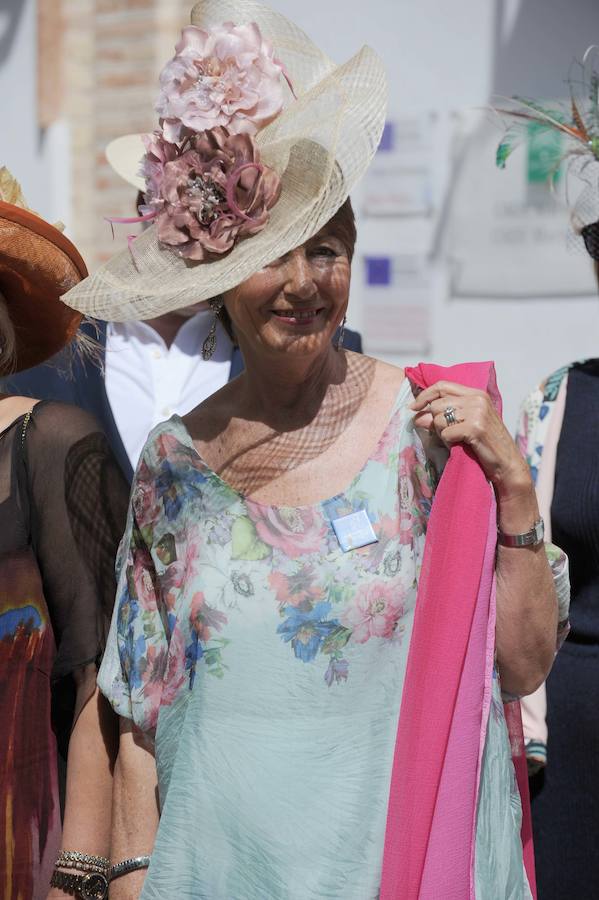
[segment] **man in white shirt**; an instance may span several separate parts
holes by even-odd
[[[148,434],[154,426],[175,414],[182,416],[224,385],[228,381],[231,368],[232,342],[221,324],[217,321],[216,346],[212,359],[203,360],[201,350],[215,317],[207,303],[187,315],[170,314],[145,322],[108,323],[106,331],[105,387],[112,414],[131,465],[134,470]]]

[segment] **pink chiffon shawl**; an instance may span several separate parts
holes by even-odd
[[[494,493],[476,459],[464,445],[453,446],[435,496],[428,527],[393,763],[379,900],[474,900],[474,844],[479,777],[491,695],[494,648],[496,511]],[[425,363],[405,371],[412,384],[423,389],[443,379],[489,392],[500,413],[501,404],[492,363],[472,363],[447,368]],[[513,752],[521,754],[516,766],[524,813],[523,832],[525,865],[534,896],[534,870],[526,773],[523,761],[519,704],[511,703],[508,718]]]

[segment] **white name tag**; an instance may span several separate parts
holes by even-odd
[[[371,544],[378,541],[367,514],[366,510],[363,509],[353,513],[330,520],[342,550],[345,552]]]

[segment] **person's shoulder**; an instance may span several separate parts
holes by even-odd
[[[31,411],[31,422],[36,432],[41,438],[45,438],[56,444],[71,444],[91,434],[103,435],[102,429],[96,418],[89,412],[73,404],[52,400],[40,400],[35,403]]]
[[[346,351],[346,357],[357,382],[362,383],[368,380],[378,393],[397,395],[405,382],[406,374],[403,368],[376,358],[358,352]]]
[[[552,393],[554,388],[559,388],[563,380],[567,375],[574,364],[572,362],[559,367],[543,377],[538,386],[541,391],[545,394]]]
[[[599,375],[599,359],[582,359],[571,362],[559,367],[552,372],[541,381],[536,390],[542,395],[543,402],[549,403],[555,400],[564,381],[568,376],[571,370],[576,369],[580,369],[590,371],[594,371]]]
[[[583,372],[588,375],[595,376],[599,376],[599,358],[589,358],[587,359],[582,359],[570,364],[568,367],[569,370],[574,370]]]
[[[405,369],[397,365],[381,360],[375,359],[377,374],[381,380],[390,385],[399,388],[405,381],[406,375]],[[367,359],[373,359],[370,357],[364,357]]]
[[[0,402],[0,432],[6,431],[21,418],[30,414],[35,406],[39,401],[28,396],[5,396]]]
[[[405,369],[399,366],[376,357],[365,354],[349,351],[349,355],[357,362],[362,362],[374,364],[378,375],[394,380],[402,381],[405,377]]]
[[[574,370],[589,371],[599,376],[599,358],[574,361],[561,366],[546,376],[531,390],[527,393],[520,405],[517,433],[521,436],[527,433],[529,445],[533,443],[532,434],[536,442],[542,444],[542,440],[538,435],[545,432],[552,418],[553,411],[557,405],[558,396],[567,383],[570,372]]]
[[[187,463],[196,456],[189,430],[182,417],[176,414],[167,419],[155,425],[149,433],[142,449],[134,475],[134,485],[137,490],[141,484],[160,478],[164,484],[175,476],[179,463],[183,462]]]
[[[182,420],[190,434],[195,435],[201,432],[218,430],[219,426],[225,423],[238,412],[238,404],[239,378],[235,378],[227,383],[182,417]]]
[[[43,478],[52,478],[67,461],[96,458],[110,458],[111,452],[106,438],[95,418],[85,411],[73,405],[51,400],[40,400],[35,402],[28,398],[17,398],[23,402],[22,413],[15,421],[21,421],[21,439],[29,464],[36,467]]]
[[[11,394],[0,399],[0,424],[5,420],[15,419],[26,413],[31,411],[35,405],[39,402],[39,398],[33,398],[28,396],[14,395]]]

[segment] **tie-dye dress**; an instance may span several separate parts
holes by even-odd
[[[131,718],[154,742],[162,814],[142,894],[143,899],[173,897],[212,900],[373,900],[378,897],[392,760],[427,524],[435,480],[409,408],[411,393],[408,382],[401,387],[390,421],[370,458],[343,492],[321,503],[291,508],[254,503],[223,482],[200,458],[182,420],[175,416],[151,432],[136,473],[127,529],[119,554],[119,585],[111,632],[99,677],[100,686],[121,715]],[[477,900],[527,900],[531,896],[523,867],[520,837],[521,811],[498,683],[495,679],[480,789],[475,868]],[[362,510],[368,517],[377,541],[343,552],[334,527],[342,517]]]

